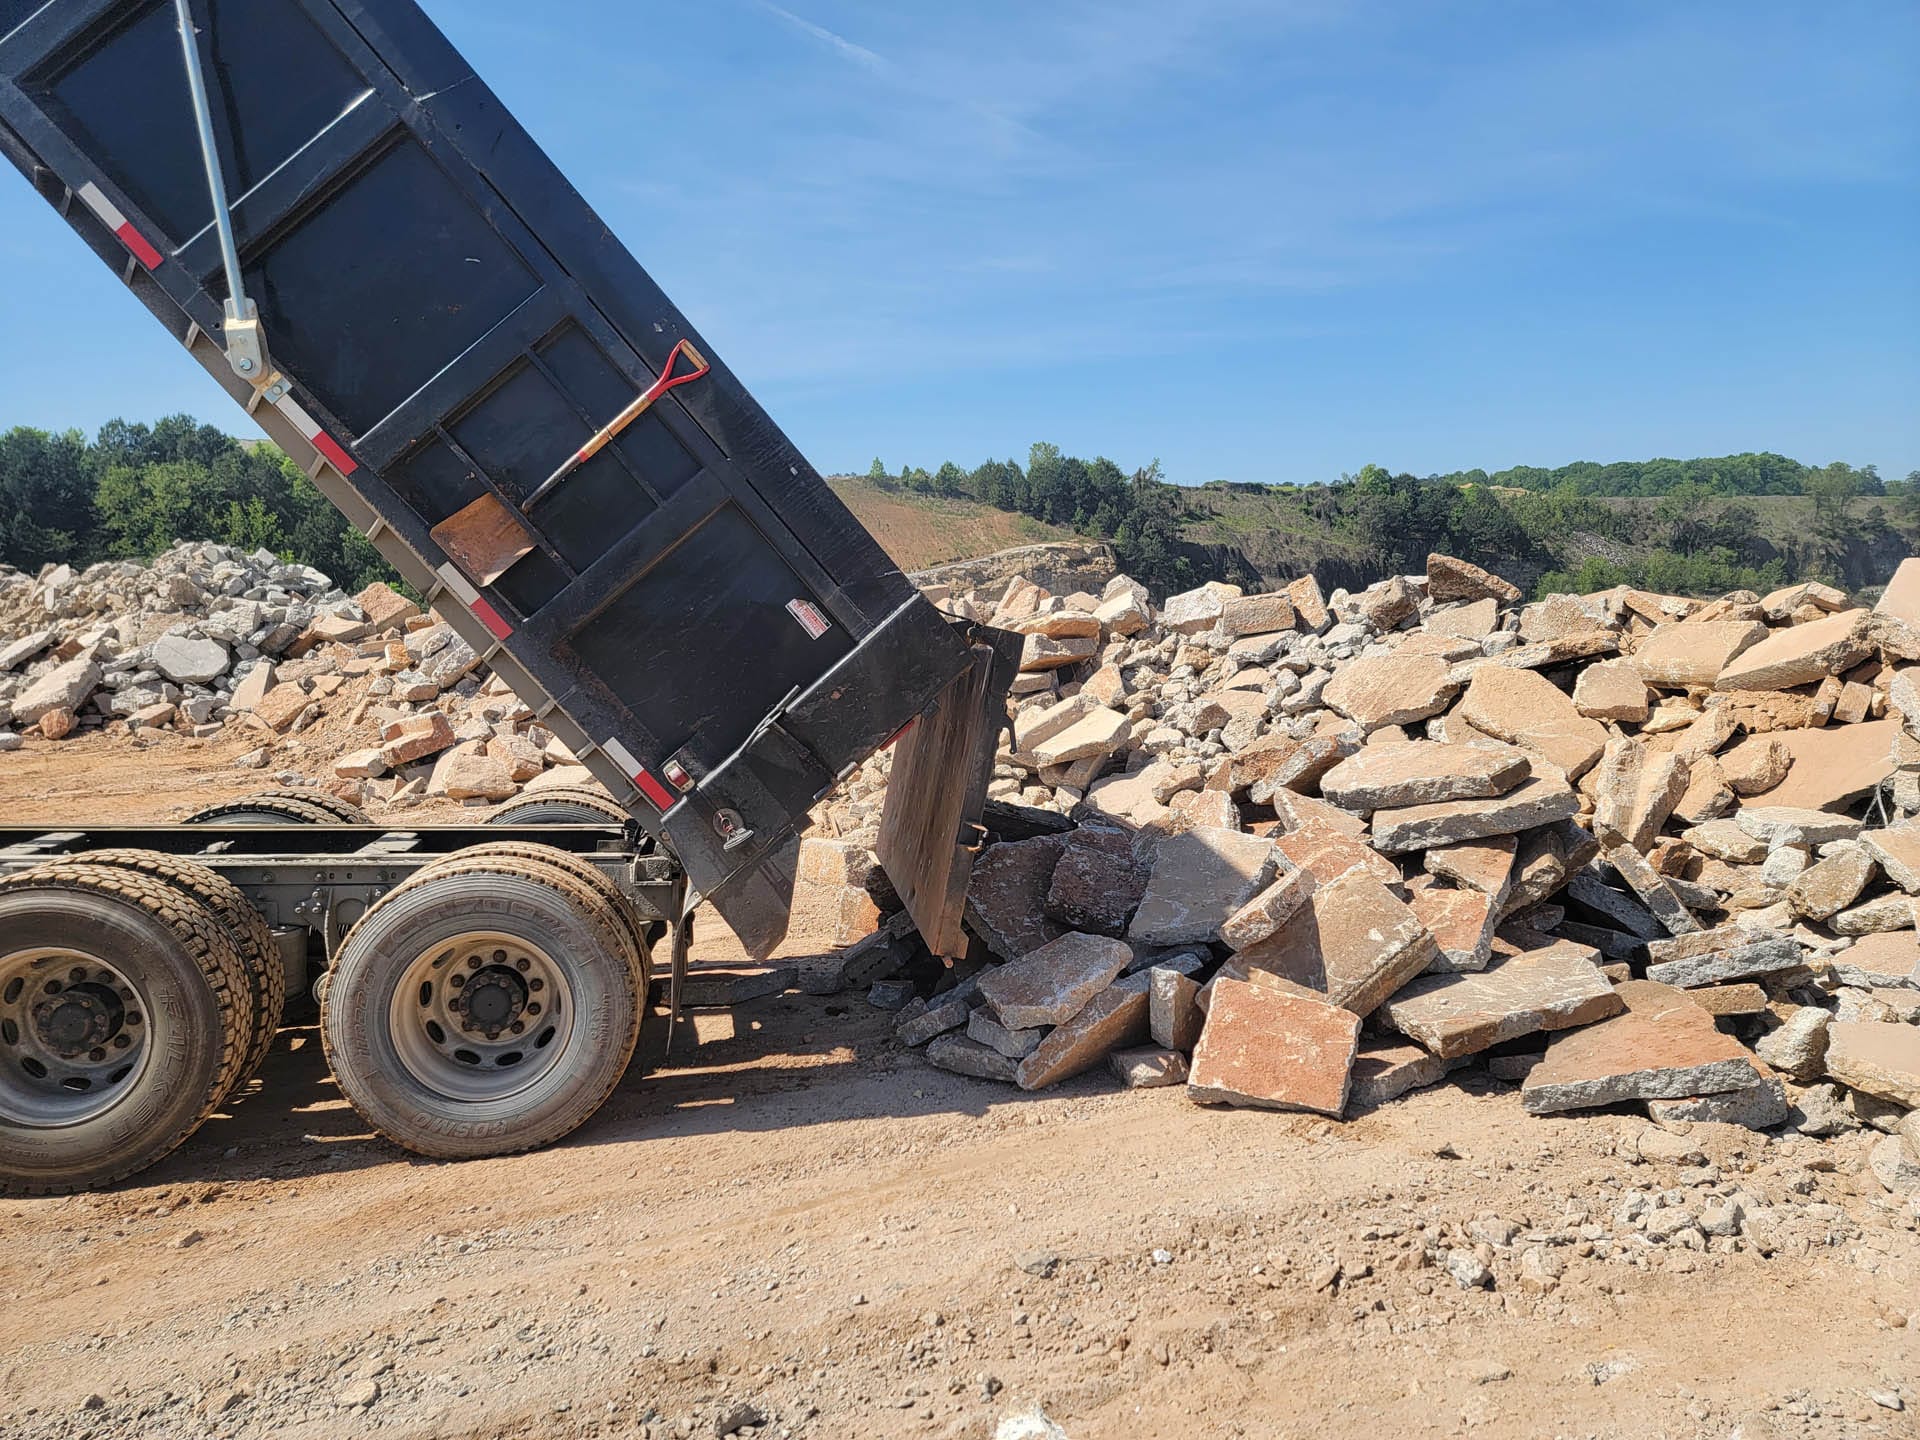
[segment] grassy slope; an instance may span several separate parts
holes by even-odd
[[[1313,490],[1264,494],[1195,489],[1185,492],[1184,540],[1214,552],[1214,568],[1222,574],[1238,573],[1235,557],[1270,581],[1313,570],[1329,585],[1365,584],[1377,578],[1365,550],[1318,513]],[[967,501],[880,490],[862,477],[834,477],[829,483],[902,568],[915,569],[1045,540],[1073,538],[1070,531]],[[1757,513],[1759,538],[1783,550],[1811,532],[1812,502],[1804,497],[1750,497],[1739,501]],[[1881,583],[1897,558],[1862,546],[1831,556],[1833,571],[1854,588]],[[1625,560],[1640,547],[1578,533],[1564,538],[1568,564],[1591,552]],[[1506,557],[1477,557],[1527,587],[1535,580],[1534,569]],[[1657,502],[1652,499],[1624,498],[1601,501],[1610,508],[1648,513]],[[1875,500],[1853,501],[1852,511],[1863,516]],[[1649,535],[1647,544],[1659,544],[1658,535]]]
[[[1075,538],[1070,531],[970,501],[883,491],[862,477],[832,477],[828,484],[900,568],[911,571],[1045,541]]]

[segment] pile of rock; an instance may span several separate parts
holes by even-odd
[[[1873,1165],[1891,1188],[1920,1186],[1920,1043],[1920,821],[1920,560],[1906,562],[1873,611],[1818,583],[1703,602],[1624,588],[1533,603],[1480,566],[1435,554],[1425,573],[1325,597],[1310,576],[1268,595],[1212,583],[1155,605],[1124,575],[1095,593],[1055,596],[1018,577],[995,597],[934,595],[947,609],[1025,633],[1018,708],[992,787],[1030,832],[981,853],[968,899],[975,953],[907,1001],[898,1033],[939,1065],[1036,1089],[1108,1061],[1129,1086],[1186,1083],[1194,1099],[1343,1115],[1470,1067],[1516,1085],[1535,1114],[1634,1103],[1661,1120],[1706,1119],[1821,1134],[1868,1125],[1888,1132]],[[843,833],[870,821],[878,773],[838,807]],[[894,983],[875,996],[891,1005],[910,993]]]
[[[570,752],[482,666],[479,656],[448,624],[381,582],[349,596],[312,568],[211,543],[187,542],[167,550],[150,564],[103,562],[77,574],[66,565],[50,567],[35,578],[0,570],[0,750],[18,749],[27,733],[53,741],[108,730],[148,739],[174,733],[206,740],[239,732],[259,742],[235,761],[245,768],[293,767],[288,778],[318,778],[344,799],[407,805],[435,795],[482,804],[509,798],[536,779],[556,784],[590,780]]]

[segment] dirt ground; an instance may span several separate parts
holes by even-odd
[[[1872,1131],[1821,1141],[1697,1125],[1657,1163],[1638,1159],[1647,1121],[1626,1114],[1530,1119],[1512,1088],[1483,1079],[1444,1085],[1339,1125],[1307,1117],[1195,1108],[1179,1090],[1123,1093],[1098,1074],[1033,1097],[930,1069],[861,998],[790,995],[699,1018],[663,1063],[659,1032],[607,1108],[567,1143],[540,1154],[456,1165],[419,1162],[372,1138],[329,1081],[311,1028],[284,1032],[256,1089],[159,1167],[108,1193],[0,1204],[0,1436],[692,1437],[756,1416],[750,1436],[989,1438],[1005,1419],[1037,1407],[1072,1440],[1367,1435],[1830,1437],[1920,1435],[1920,1232],[1863,1167]],[[139,753],[104,738],[0,756],[0,817],[17,820],[152,819],[261,782],[175,740]],[[1655,1244],[1632,1216],[1738,1194],[1752,1221],[1746,1238]],[[1491,1285],[1464,1287],[1447,1267],[1479,1246]]]

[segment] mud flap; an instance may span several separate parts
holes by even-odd
[[[961,922],[973,863],[985,837],[980,822],[1001,732],[1008,723],[1007,695],[1018,668],[1023,636],[976,625],[969,630],[972,664],[949,684],[937,704],[896,741],[877,845],[878,856],[928,948],[937,956],[958,957],[968,949]]]

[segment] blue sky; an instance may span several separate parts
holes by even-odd
[[[827,470],[1023,455],[1035,438],[1133,465],[1160,456],[1173,480],[1325,481],[1370,461],[1419,472],[1772,449],[1815,463],[1842,458],[1898,476],[1920,466],[1920,7],[1899,3],[1578,4],[1301,0],[699,0],[690,4],[428,0],[426,7],[818,466]],[[0,424],[80,425],[186,409],[244,433],[247,423],[11,173],[0,175]]]

